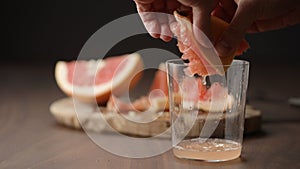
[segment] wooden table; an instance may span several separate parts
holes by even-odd
[[[92,142],[84,132],[66,128],[57,124],[51,115],[48,108],[50,103],[59,98],[64,96],[57,87],[53,77],[53,64],[47,65],[36,64],[32,65],[20,64],[2,64],[0,71],[1,82],[0,93],[0,169],[9,168],[13,169],[34,168],[52,169],[83,168],[119,169],[134,168],[152,169],[157,168],[184,169],[200,168],[203,169],[209,168],[238,169],[253,168],[258,169],[262,168],[279,169],[283,168],[292,169],[300,168],[300,108],[291,106],[286,102],[289,96],[300,96],[299,87],[300,85],[298,71],[290,71],[288,68],[284,70],[290,73],[285,78],[284,83],[277,83],[281,81],[277,75],[283,75],[285,72],[278,72],[274,75],[275,69],[267,69],[263,66],[256,65],[252,67],[249,89],[248,94],[250,104],[263,111],[263,123],[261,132],[245,136],[243,146],[242,157],[236,160],[222,163],[209,163],[198,161],[184,160],[178,159],[173,156],[171,151],[166,152],[158,156],[142,159],[133,159],[121,157],[111,154],[100,148]],[[290,69],[296,69],[295,66]]]

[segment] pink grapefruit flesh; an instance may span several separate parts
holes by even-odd
[[[101,60],[92,60],[86,61],[84,60],[67,62],[61,61],[56,64],[55,71],[55,78],[58,85],[64,93],[77,99],[86,102],[96,102],[101,104],[105,104],[109,98],[112,92],[115,94],[120,94],[127,91],[137,83],[140,78],[143,67],[143,63],[140,54],[134,53],[120,56],[111,57]]]

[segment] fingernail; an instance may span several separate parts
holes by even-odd
[[[225,56],[226,56],[231,52],[232,48],[225,40],[221,40],[221,41],[217,43],[216,47],[215,47],[217,51],[218,52],[220,57]]]
[[[171,23],[170,24],[170,28],[173,33],[175,33],[177,29],[177,22],[173,22]]]

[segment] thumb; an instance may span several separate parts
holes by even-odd
[[[237,9],[229,26],[222,34],[221,36],[218,40],[215,47],[218,53],[221,57],[233,55],[240,45],[241,42],[244,38],[246,30],[250,27],[255,20],[257,15],[257,7],[255,8],[251,3],[245,2],[247,3],[242,3],[246,1],[238,1],[241,2],[238,5]]]
[[[194,35],[197,41],[202,45],[208,48],[211,47],[213,48],[213,45],[211,44],[209,39],[211,39],[211,30],[209,24],[210,26],[210,12],[209,10],[205,10],[198,7],[193,7],[193,29]]]

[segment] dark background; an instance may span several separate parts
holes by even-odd
[[[40,1],[34,0],[32,1],[7,1],[1,5],[3,9],[1,13],[3,34],[2,43],[3,51],[5,60],[23,62],[52,62],[62,59],[76,59],[81,48],[89,37],[100,28],[111,21],[118,18],[129,14],[136,13],[135,5],[133,1],[119,0],[115,0],[103,1],[99,0],[81,1],[77,0],[73,1],[63,0],[64,1],[54,0],[50,1],[46,0]],[[243,56],[257,62],[266,62],[269,64],[276,62],[293,65],[298,63],[299,53],[298,55],[300,29],[300,25],[265,33],[247,35],[247,38],[252,48]],[[149,46],[154,46],[157,44],[162,45],[161,40],[152,39],[147,35],[136,39],[141,40]],[[173,46],[174,42],[165,45],[168,46]],[[137,46],[139,43],[135,43]]]
[[[2,40],[4,45],[5,61],[13,62],[48,63],[52,64],[58,60],[76,60],[81,49],[90,36],[103,26],[114,20],[127,15],[136,13],[134,1],[112,0],[104,2],[100,0],[86,1],[54,1],[35,1],[9,1],[4,5],[5,11],[2,15],[3,19],[4,27],[2,26],[4,38]],[[176,52],[177,50],[175,39],[170,43],[164,43],[163,41],[151,38],[148,34],[128,38],[127,41],[116,45],[107,55],[115,55],[132,52],[146,48],[157,47],[170,49]]]
[[[82,47],[92,34],[106,24],[125,15],[136,13],[135,5],[132,0],[115,0],[103,1],[99,0],[83,1],[74,0],[72,1],[63,0],[41,1],[35,0],[33,1],[7,1],[2,4],[1,16],[2,18],[2,47],[1,66],[13,64],[23,65],[22,70],[38,65],[47,72],[47,76],[52,79],[53,85],[55,84],[53,76],[55,62],[58,60],[72,60],[76,59]],[[300,95],[299,87],[294,86],[300,86],[299,77],[299,69],[300,65],[299,56],[299,45],[300,25],[296,25],[285,29],[256,34],[250,34],[245,37],[249,41],[251,48],[241,58],[251,61],[249,96],[258,97],[275,97],[279,96],[287,98],[293,95],[298,96]],[[129,43],[118,44],[108,55],[114,55],[131,52],[146,48],[155,47],[166,48],[172,51],[176,51],[175,40],[169,43],[165,43],[158,39],[154,39],[146,34],[136,37],[132,37]],[[263,87],[274,91],[282,91],[277,94],[273,92],[266,94],[260,92]],[[290,93],[283,92],[286,87],[293,87],[295,90]],[[257,84],[257,80],[267,82]],[[287,77],[292,80],[286,81]],[[272,73],[272,78],[269,77]]]

